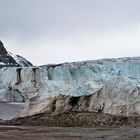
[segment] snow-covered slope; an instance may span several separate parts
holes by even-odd
[[[77,111],[87,111],[94,112],[100,110],[101,108],[104,113],[108,113],[118,115],[140,115],[140,57],[134,58],[107,59],[92,61],[79,62],[71,63],[66,63],[58,65],[50,65],[39,67],[17,68],[2,68],[0,71],[0,99],[4,101],[27,101],[26,106],[22,112],[21,111],[21,116],[31,115],[45,111],[48,112],[54,111],[55,112],[66,111],[70,109],[73,109]]]
[[[4,47],[3,43],[0,41],[0,68],[5,67],[20,67],[18,66],[25,67],[32,66],[32,64],[24,58],[18,55],[15,55],[7,51]]]
[[[18,55],[13,54],[9,52],[8,53],[11,57],[12,55],[12,57],[16,62],[18,64],[21,66],[25,67],[32,66],[32,64],[23,57]]]

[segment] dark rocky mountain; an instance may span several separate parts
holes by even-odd
[[[18,55],[13,54],[9,52],[5,49],[4,45],[0,40],[0,68],[5,67],[25,67],[32,66],[32,64],[23,57],[22,57]]]

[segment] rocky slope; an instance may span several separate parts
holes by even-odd
[[[127,116],[140,115],[140,58],[131,58],[109,59],[105,59],[93,61],[78,62],[74,63],[67,63],[56,65],[50,65],[38,67],[20,68],[2,68],[0,71],[0,101],[16,101],[21,102],[26,101],[26,104],[24,108],[21,112],[19,116],[28,116],[44,112],[49,113],[57,114],[61,113],[74,111],[75,112],[98,112],[107,113],[115,115],[123,115]]]
[[[32,64],[24,58],[18,55],[15,55],[7,51],[4,46],[2,42],[0,40],[0,68],[5,67],[15,67],[24,66],[25,67],[32,66]]]
[[[83,126],[90,127],[103,127],[101,128],[108,127],[114,127],[127,126],[136,127],[140,127],[140,116],[127,116],[117,115],[113,115],[102,113],[91,112],[87,112],[81,111],[83,112],[77,112],[71,111],[69,112],[65,112],[57,114],[47,113],[41,113],[30,116],[15,118],[11,120],[1,123],[1,124],[12,125],[16,125],[35,126],[44,126],[63,127],[79,127]]]

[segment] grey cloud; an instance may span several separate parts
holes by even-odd
[[[67,35],[67,34],[76,32],[77,31],[82,31],[91,30],[95,31],[106,30],[113,28],[128,28],[136,24],[140,19],[139,15],[140,11],[139,4],[140,6],[140,1],[138,0],[80,0],[23,0],[1,0],[0,9],[0,28],[1,34],[15,34],[23,38],[29,38],[37,37],[45,35],[50,36],[54,36],[58,37]]]
[[[132,56],[139,55],[140,49],[139,50],[140,42],[139,44],[140,28],[140,7],[140,0],[0,0],[0,37],[4,42],[8,50],[19,54],[24,56],[35,64],[39,64],[60,62],[71,61],[84,60],[96,58],[109,57],[113,57]]]

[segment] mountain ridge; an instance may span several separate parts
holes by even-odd
[[[4,46],[4,45],[0,40],[0,68],[5,67],[25,67],[34,66],[30,63],[32,62],[30,62],[23,57],[18,55],[16,55],[10,52],[8,52]]]

